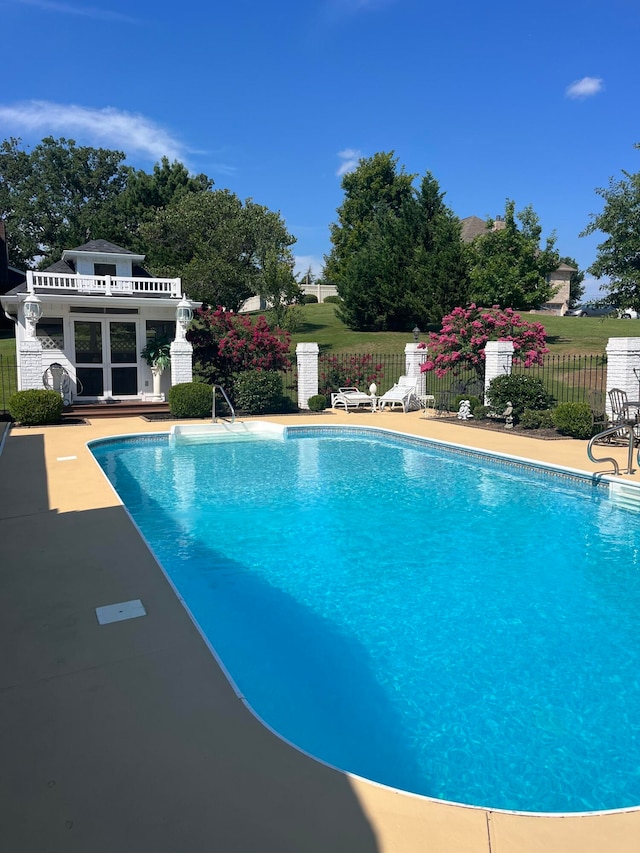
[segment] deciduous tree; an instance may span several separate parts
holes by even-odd
[[[288,232],[279,214],[249,200],[244,203],[228,189],[186,194],[156,213],[152,221],[141,226],[141,233],[146,241],[148,266],[156,274],[182,277],[184,288],[192,298],[202,301],[211,307],[223,306],[237,312],[247,299],[259,293],[263,285],[264,265],[267,257],[274,257],[278,262],[288,263],[289,248],[296,240]]]
[[[588,271],[597,278],[607,277],[601,288],[609,293],[609,301],[640,310],[640,173],[630,173],[623,171],[624,178],[618,180],[610,179],[608,187],[595,189],[597,194],[606,202],[600,214],[591,214],[591,221],[580,236],[585,236],[599,231],[608,236],[597,248],[598,256]]]
[[[495,228],[492,220],[488,220],[489,232],[476,237],[469,248],[471,286],[470,299],[476,303],[483,305],[499,305],[503,308],[529,310],[538,308],[551,298],[553,289],[549,283],[548,276],[559,265],[559,256],[555,249],[555,234],[551,234],[546,240],[543,248],[540,244],[542,231],[538,217],[530,205],[517,214],[520,225],[516,222],[515,203],[507,199],[502,227]]]
[[[128,171],[123,165],[124,153],[100,148],[80,147],[71,139],[47,137],[29,153],[19,148],[21,140],[13,138],[0,143],[0,215],[5,217],[10,263],[20,268],[45,266],[60,258],[63,250],[106,235],[94,233],[93,224],[102,208],[118,196],[126,186]]]
[[[463,369],[473,368],[480,379],[484,379],[485,361],[484,349],[488,341],[503,340],[512,341],[514,346],[514,362],[529,366],[542,363],[544,355],[547,351],[545,328],[538,322],[530,323],[522,320],[521,316],[510,309],[501,310],[498,306],[486,309],[473,304],[467,308],[457,307],[448,315],[443,318],[440,333],[430,333],[428,344],[423,344],[428,350],[428,356],[421,368],[422,372],[435,372],[436,376],[442,377],[451,372],[455,375]]]

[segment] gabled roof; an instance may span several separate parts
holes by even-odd
[[[487,222],[476,216],[471,216],[461,220],[461,238],[463,242],[468,243],[472,242],[476,237],[487,233]]]
[[[63,253],[63,257],[67,252],[72,253],[77,253],[81,252],[92,253],[128,255],[135,255],[136,253],[118,246],[106,240],[99,239],[97,240],[92,240],[80,246],[67,250]]]
[[[139,254],[118,246],[106,240],[99,239],[90,241],[76,248],[63,250],[62,261],[69,261],[83,255],[89,255],[116,258],[116,257],[127,258],[132,261],[143,262],[145,258],[145,254]]]
[[[63,274],[75,274],[75,266],[71,260],[70,262],[59,260],[45,269],[44,272],[57,272]]]

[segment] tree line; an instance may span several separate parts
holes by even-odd
[[[164,158],[150,173],[125,165],[125,152],[76,145],[73,139],[47,137],[28,152],[16,137],[0,143],[0,214],[5,220],[10,263],[17,268],[44,268],[60,258],[63,250],[100,238],[146,255],[147,267],[156,276],[180,276],[189,295],[211,307],[223,306],[236,312],[250,296],[261,295],[278,309],[301,298],[291,249],[295,242],[281,216],[249,198],[244,201],[228,189],[218,189],[206,174],[192,175],[184,165]],[[521,310],[537,309],[554,295],[548,276],[562,262],[577,267],[572,258],[559,256],[554,232],[542,242],[540,219],[530,205],[516,212],[515,202],[507,198],[498,229],[490,219],[487,231],[466,245],[461,239],[461,222],[444,201],[445,194],[430,171],[422,178],[406,172],[392,152],[381,152],[360,160],[357,168],[342,178],[344,198],[330,227],[332,249],[325,259],[323,280],[335,284],[341,298],[340,317],[355,330],[404,330],[436,324],[455,307],[473,304]],[[584,234],[601,231],[610,236],[598,247],[598,257],[589,270],[593,275],[610,277],[604,285],[609,299],[640,310],[640,174],[624,174],[624,178],[596,191],[606,202],[602,214],[592,215]],[[571,301],[581,298],[583,273],[577,270],[571,281]]]
[[[20,269],[46,268],[68,249],[95,239],[106,239],[129,250],[145,254],[148,270],[158,277],[182,277],[185,290],[195,300],[237,311],[248,297],[259,294],[276,304],[296,298],[300,291],[293,274],[294,260],[290,247],[296,242],[279,214],[248,199],[244,201],[227,189],[214,189],[214,181],[203,174],[191,175],[182,163],[164,158],[150,173],[125,165],[125,152],[76,145],[72,139],[46,137],[29,152],[22,149],[20,139],[12,138],[0,144],[0,215],[5,219],[10,264]]]

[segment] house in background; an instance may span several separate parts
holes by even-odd
[[[45,271],[28,271],[19,284],[0,296],[0,304],[16,327],[16,348],[19,390],[51,386],[52,364],[58,378],[63,375],[66,381],[65,402],[156,401],[163,398],[171,385],[192,380],[192,347],[185,337],[186,329],[199,303],[191,303],[182,292],[180,279],[155,279],[142,266],[145,257],[103,240],[92,240],[84,245],[64,251],[61,259]],[[141,356],[142,348],[154,338],[171,339],[171,370],[157,375]]]
[[[547,281],[555,288],[553,297],[546,303],[542,305],[537,311],[563,316],[570,307],[570,281],[572,273],[578,270],[566,264],[562,263],[559,267],[547,276]],[[492,228],[489,229],[487,222],[474,215],[461,220],[461,237],[464,243],[471,243],[476,237],[505,228],[505,223],[499,216],[494,220]]]

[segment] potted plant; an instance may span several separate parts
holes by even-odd
[[[141,350],[141,355],[151,368],[153,379],[153,392],[155,397],[161,397],[160,383],[162,374],[165,368],[169,367],[171,363],[170,346],[170,341],[165,338],[154,338],[148,340],[147,345]]]

